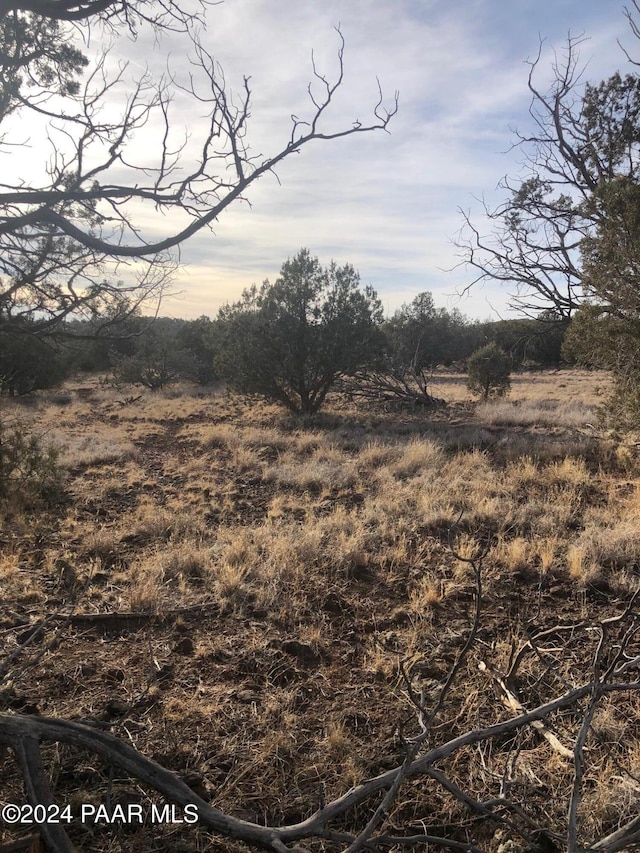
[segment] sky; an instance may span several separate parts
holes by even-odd
[[[246,140],[254,154],[272,155],[288,142],[292,114],[303,117],[312,111],[306,87],[312,75],[312,50],[317,68],[331,77],[337,71],[338,25],[345,39],[343,83],[326,117],[326,130],[342,129],[369,118],[378,97],[378,82],[388,105],[399,90],[399,110],[386,132],[360,134],[332,141],[316,141],[282,163],[277,170],[250,187],[246,200],[226,209],[212,231],[201,232],[182,247],[174,288],[179,294],[165,299],[161,314],[181,317],[214,316],[221,305],[239,298],[244,287],[276,278],[283,262],[306,246],[324,265],[332,261],[357,267],[362,283],[375,287],[388,314],[424,291],[431,291],[437,306],[458,309],[471,318],[495,319],[509,315],[505,286],[475,286],[467,296],[460,295],[475,276],[459,264],[460,258],[454,242],[462,225],[460,210],[469,211],[483,230],[481,198],[494,205],[504,196],[497,184],[505,174],[518,175],[523,152],[511,148],[514,127],[526,131],[528,117],[527,62],[542,50],[536,78],[544,89],[556,51],[562,51],[569,33],[588,37],[579,50],[586,80],[598,81],[627,66],[617,39],[633,50],[635,43],[623,14],[624,0],[295,0],[227,0],[209,7],[202,43],[223,67],[228,90],[238,93],[244,76],[250,76],[252,107]],[[143,32],[135,45],[121,40],[113,45],[111,61],[127,60],[132,70],[186,74],[186,45],[175,35],[156,42]],[[174,133],[196,147],[202,120],[198,107],[177,95],[174,105]],[[173,221],[141,213],[139,222],[150,236],[161,237],[172,230]],[[142,132],[140,145],[162,131],[151,122]]]

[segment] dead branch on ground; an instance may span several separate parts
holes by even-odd
[[[533,632],[501,673],[498,663],[482,661],[486,646],[472,667],[482,623],[482,561],[488,549],[470,557],[458,552],[450,540],[451,550],[458,560],[471,566],[475,601],[470,629],[459,649],[447,676],[428,707],[425,689],[416,688],[402,661],[400,669],[408,700],[416,714],[418,730],[413,736],[403,736],[404,759],[396,766],[360,783],[298,822],[274,827],[237,818],[215,808],[196,793],[177,775],[110,734],[72,721],[9,713],[0,714],[0,744],[13,750],[22,775],[27,799],[33,805],[54,803],[54,792],[44,764],[41,744],[66,744],[98,756],[174,804],[196,806],[200,825],[222,837],[241,841],[255,848],[282,853],[301,849],[297,843],[319,838],[348,853],[432,846],[475,853],[495,829],[533,849],[589,849],[613,853],[635,843],[640,836],[640,818],[633,814],[620,815],[620,825],[609,825],[599,837],[592,836],[582,808],[586,773],[597,747],[595,719],[602,704],[613,697],[640,692],[638,679],[640,615],[635,609],[637,591],[620,614],[595,623],[587,621]],[[528,753],[540,756],[548,747],[570,761],[566,819],[563,825],[549,824],[546,814],[528,795],[521,746],[508,745],[527,738],[535,743]],[[428,823],[396,825],[401,792],[419,778],[428,780],[467,813],[470,821],[458,830],[436,832]],[[486,701],[494,720],[468,728],[461,727],[455,711],[460,698],[453,691],[466,670],[476,670],[481,663],[510,712],[506,719]],[[575,662],[575,649],[596,640],[585,680],[568,684],[561,648],[541,652],[535,644],[556,634],[568,634],[576,642],[570,649],[572,667]],[[496,794],[481,800],[461,779],[457,765],[465,765],[467,775],[478,763],[489,789],[494,786]],[[75,849],[62,825],[40,828],[49,850],[58,853]],[[541,658],[556,654],[556,672],[528,652],[536,648]],[[363,827],[350,832],[343,830],[356,810]],[[524,665],[544,664],[542,678]],[[536,694],[540,699],[530,711],[525,707]],[[494,770],[506,753],[505,771]],[[554,733],[558,726],[564,729],[561,737]]]

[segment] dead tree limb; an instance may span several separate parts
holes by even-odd
[[[12,746],[22,771],[27,797],[32,805],[41,804],[47,806],[54,804],[54,800],[44,767],[38,738],[32,735],[22,737]],[[44,822],[40,826],[40,830],[52,853],[78,853],[60,824]]]
[[[426,372],[412,365],[406,366],[390,363],[379,369],[363,370],[344,380],[343,389],[349,397],[383,405],[388,408],[419,410],[435,409],[446,405],[444,401],[433,396],[430,390],[430,378]]]
[[[418,836],[407,826],[407,835],[381,831],[398,804],[403,784],[425,776],[437,783],[475,819],[496,821],[516,836],[528,841],[542,833],[576,851],[585,847],[578,821],[585,767],[589,754],[584,747],[600,700],[623,692],[640,692],[640,681],[623,680],[638,669],[639,657],[635,643],[640,623],[640,615],[634,610],[637,592],[621,614],[594,624],[583,623],[583,632],[572,626],[579,638],[599,632],[588,679],[528,711],[506,679],[491,672],[513,717],[459,733],[442,743],[431,743],[434,719],[449,707],[451,687],[479,632],[482,599],[481,562],[488,545],[481,554],[465,557],[452,545],[453,554],[474,568],[476,601],[471,629],[430,711],[405,677],[410,698],[418,713],[419,734],[405,741],[406,754],[403,763],[360,783],[301,821],[281,826],[267,826],[236,818],[208,804],[177,775],[111,735],[76,722],[10,713],[0,714],[0,746],[12,748],[22,773],[26,795],[32,805],[53,803],[53,793],[43,765],[40,743],[65,743],[97,755],[179,806],[196,806],[201,826],[219,835],[276,853],[302,851],[296,845],[306,839],[327,839],[346,845],[345,853],[379,850],[385,847],[430,845],[476,853],[480,849],[473,843],[435,836],[427,824]],[[453,779],[442,765],[450,758],[454,767],[460,751],[507,738],[533,725],[550,741],[549,717],[561,711],[579,712],[574,749],[574,777],[565,833],[551,831],[530,815],[526,805],[503,795],[481,801]],[[614,853],[640,840],[640,818],[633,816],[626,824],[589,844],[589,849]],[[348,834],[334,828],[336,822],[344,822],[354,810],[367,806],[373,797],[381,797],[359,833]],[[42,829],[47,844],[54,853],[71,853],[74,848],[62,827],[54,825]],[[561,748],[551,739],[552,746],[566,756],[569,750]],[[542,633],[551,633],[567,626],[557,626]],[[522,648],[515,657],[521,660]]]
[[[279,827],[267,827],[234,818],[215,808],[199,797],[174,773],[142,755],[132,747],[109,734],[81,724],[64,720],[14,714],[0,714],[0,742],[21,756],[30,777],[40,772],[34,755],[21,745],[26,741],[67,743],[99,755],[164,796],[168,800],[182,806],[193,805],[197,806],[200,823],[223,837],[235,839],[265,850],[277,851],[282,845],[313,837],[321,837],[329,824],[381,791],[389,789],[401,773],[408,779],[423,775],[437,763],[450,756],[463,747],[473,745],[517,730],[535,720],[542,719],[561,709],[571,707],[590,694],[593,686],[590,682],[513,719],[463,733],[415,758],[406,765],[400,765],[360,784],[318,810],[308,818],[298,823]],[[38,790],[26,788],[33,805],[42,801]],[[611,685],[604,689],[629,689],[626,685]]]

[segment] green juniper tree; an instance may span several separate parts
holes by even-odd
[[[529,83],[533,129],[516,137],[524,153],[527,174],[523,180],[504,179],[505,201],[495,209],[484,211],[493,227],[491,234],[484,233],[465,215],[466,235],[461,242],[463,261],[475,271],[475,281],[496,280],[509,285],[514,305],[536,316],[548,317],[550,310],[561,326],[570,323],[564,352],[582,363],[612,370],[616,390],[611,407],[619,420],[626,410],[636,424],[640,419],[640,403],[637,390],[640,373],[640,348],[638,344],[638,214],[640,194],[640,75],[630,54],[624,51],[632,69],[627,73],[616,73],[601,82],[582,84],[579,63],[580,39],[571,38],[563,59],[553,64],[554,78],[547,92],[538,89],[534,77],[540,58],[531,63]],[[625,12],[634,36],[640,39],[640,4],[635,0]]]
[[[272,285],[267,279],[260,288],[255,286],[245,291],[240,301],[220,310],[217,324],[221,347],[218,363],[223,376],[240,391],[259,394],[283,404],[292,411],[307,414],[316,412],[322,405],[328,392],[340,377],[351,374],[374,361],[382,352],[383,342],[380,326],[382,319],[382,306],[371,286],[361,287],[359,275],[351,265],[339,266],[332,262],[329,267],[323,268],[307,249],[302,249],[297,255],[283,264],[280,275]]]
[[[467,359],[467,369],[468,377],[467,384],[469,389],[486,401],[492,396],[504,396],[510,389],[511,359],[499,347],[496,343],[492,342],[477,350]]]

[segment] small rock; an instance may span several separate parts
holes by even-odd
[[[321,661],[321,656],[309,645],[296,640],[289,640],[282,643],[282,649],[288,654],[296,658],[302,663],[308,665],[318,665]]]

